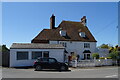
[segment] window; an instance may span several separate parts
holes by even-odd
[[[42,57],[42,52],[40,51],[33,51],[32,54],[32,59],[37,59],[38,57]]]
[[[85,37],[85,32],[81,32],[78,34],[82,37]]]
[[[49,59],[49,63],[55,63],[57,61],[54,59]]]
[[[28,52],[26,51],[19,51],[21,52],[17,52],[17,60],[28,60]]]
[[[64,43],[64,47],[67,47],[67,43]]]
[[[72,41],[69,42],[72,43]]]
[[[67,43],[63,42],[60,42],[60,44],[61,44],[65,47],[67,47]]]
[[[84,48],[90,48],[90,43],[84,43]]]
[[[44,51],[43,53],[43,57],[49,57],[49,52],[48,51]]]
[[[41,60],[39,61],[44,62],[48,62],[48,59],[46,58],[41,58]]]

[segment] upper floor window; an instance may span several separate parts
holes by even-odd
[[[90,48],[90,43],[84,43],[84,48]]]
[[[61,44],[65,47],[67,47],[67,43],[63,42],[60,42],[60,44]]]
[[[80,32],[79,35],[84,38],[86,36],[85,33],[86,32]]]

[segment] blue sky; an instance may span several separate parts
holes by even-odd
[[[15,2],[11,3],[5,2],[7,3],[2,3],[2,43],[7,45],[7,47],[10,47],[12,43],[30,43],[33,38],[44,28],[49,29],[50,24],[49,21],[50,18],[53,13],[56,17],[56,26],[58,26],[62,20],[75,21],[79,22],[82,17],[85,16],[87,17],[87,25],[89,29],[97,41],[97,46],[98,46],[104,43],[106,44],[110,44],[114,45],[118,44],[118,31],[116,27],[118,26],[118,3],[116,2],[75,2],[77,3],[69,2],[55,2],[57,3],[51,2],[46,3],[40,2]]]

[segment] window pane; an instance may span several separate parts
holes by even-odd
[[[43,57],[49,57],[49,52],[48,51],[44,51],[43,53]]]
[[[48,59],[46,58],[42,58],[41,61],[44,62],[48,62]]]
[[[84,43],[84,48],[90,48],[90,43]]]
[[[57,62],[53,59],[49,59],[49,63],[54,63]]]
[[[32,54],[32,59],[37,59],[38,57],[42,57],[42,52],[40,51],[33,51]]]
[[[17,52],[17,60],[27,60],[28,58],[28,52]]]

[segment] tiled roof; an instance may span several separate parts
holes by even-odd
[[[9,48],[12,49],[64,49],[64,47],[62,45],[58,44],[42,44],[36,43],[38,44],[34,43],[13,43],[11,47]]]
[[[66,21],[62,21],[60,25],[55,29],[44,29],[32,40],[32,44],[33,43],[39,42],[38,43],[42,41],[47,41],[51,40],[52,41],[57,41],[55,40],[60,41],[76,41],[91,42],[97,42],[87,27],[85,26],[80,22]],[[62,27],[62,30],[66,30],[67,34],[67,36],[66,37],[62,37],[59,32]],[[85,38],[81,37],[79,34],[79,32],[85,32],[86,36]]]

